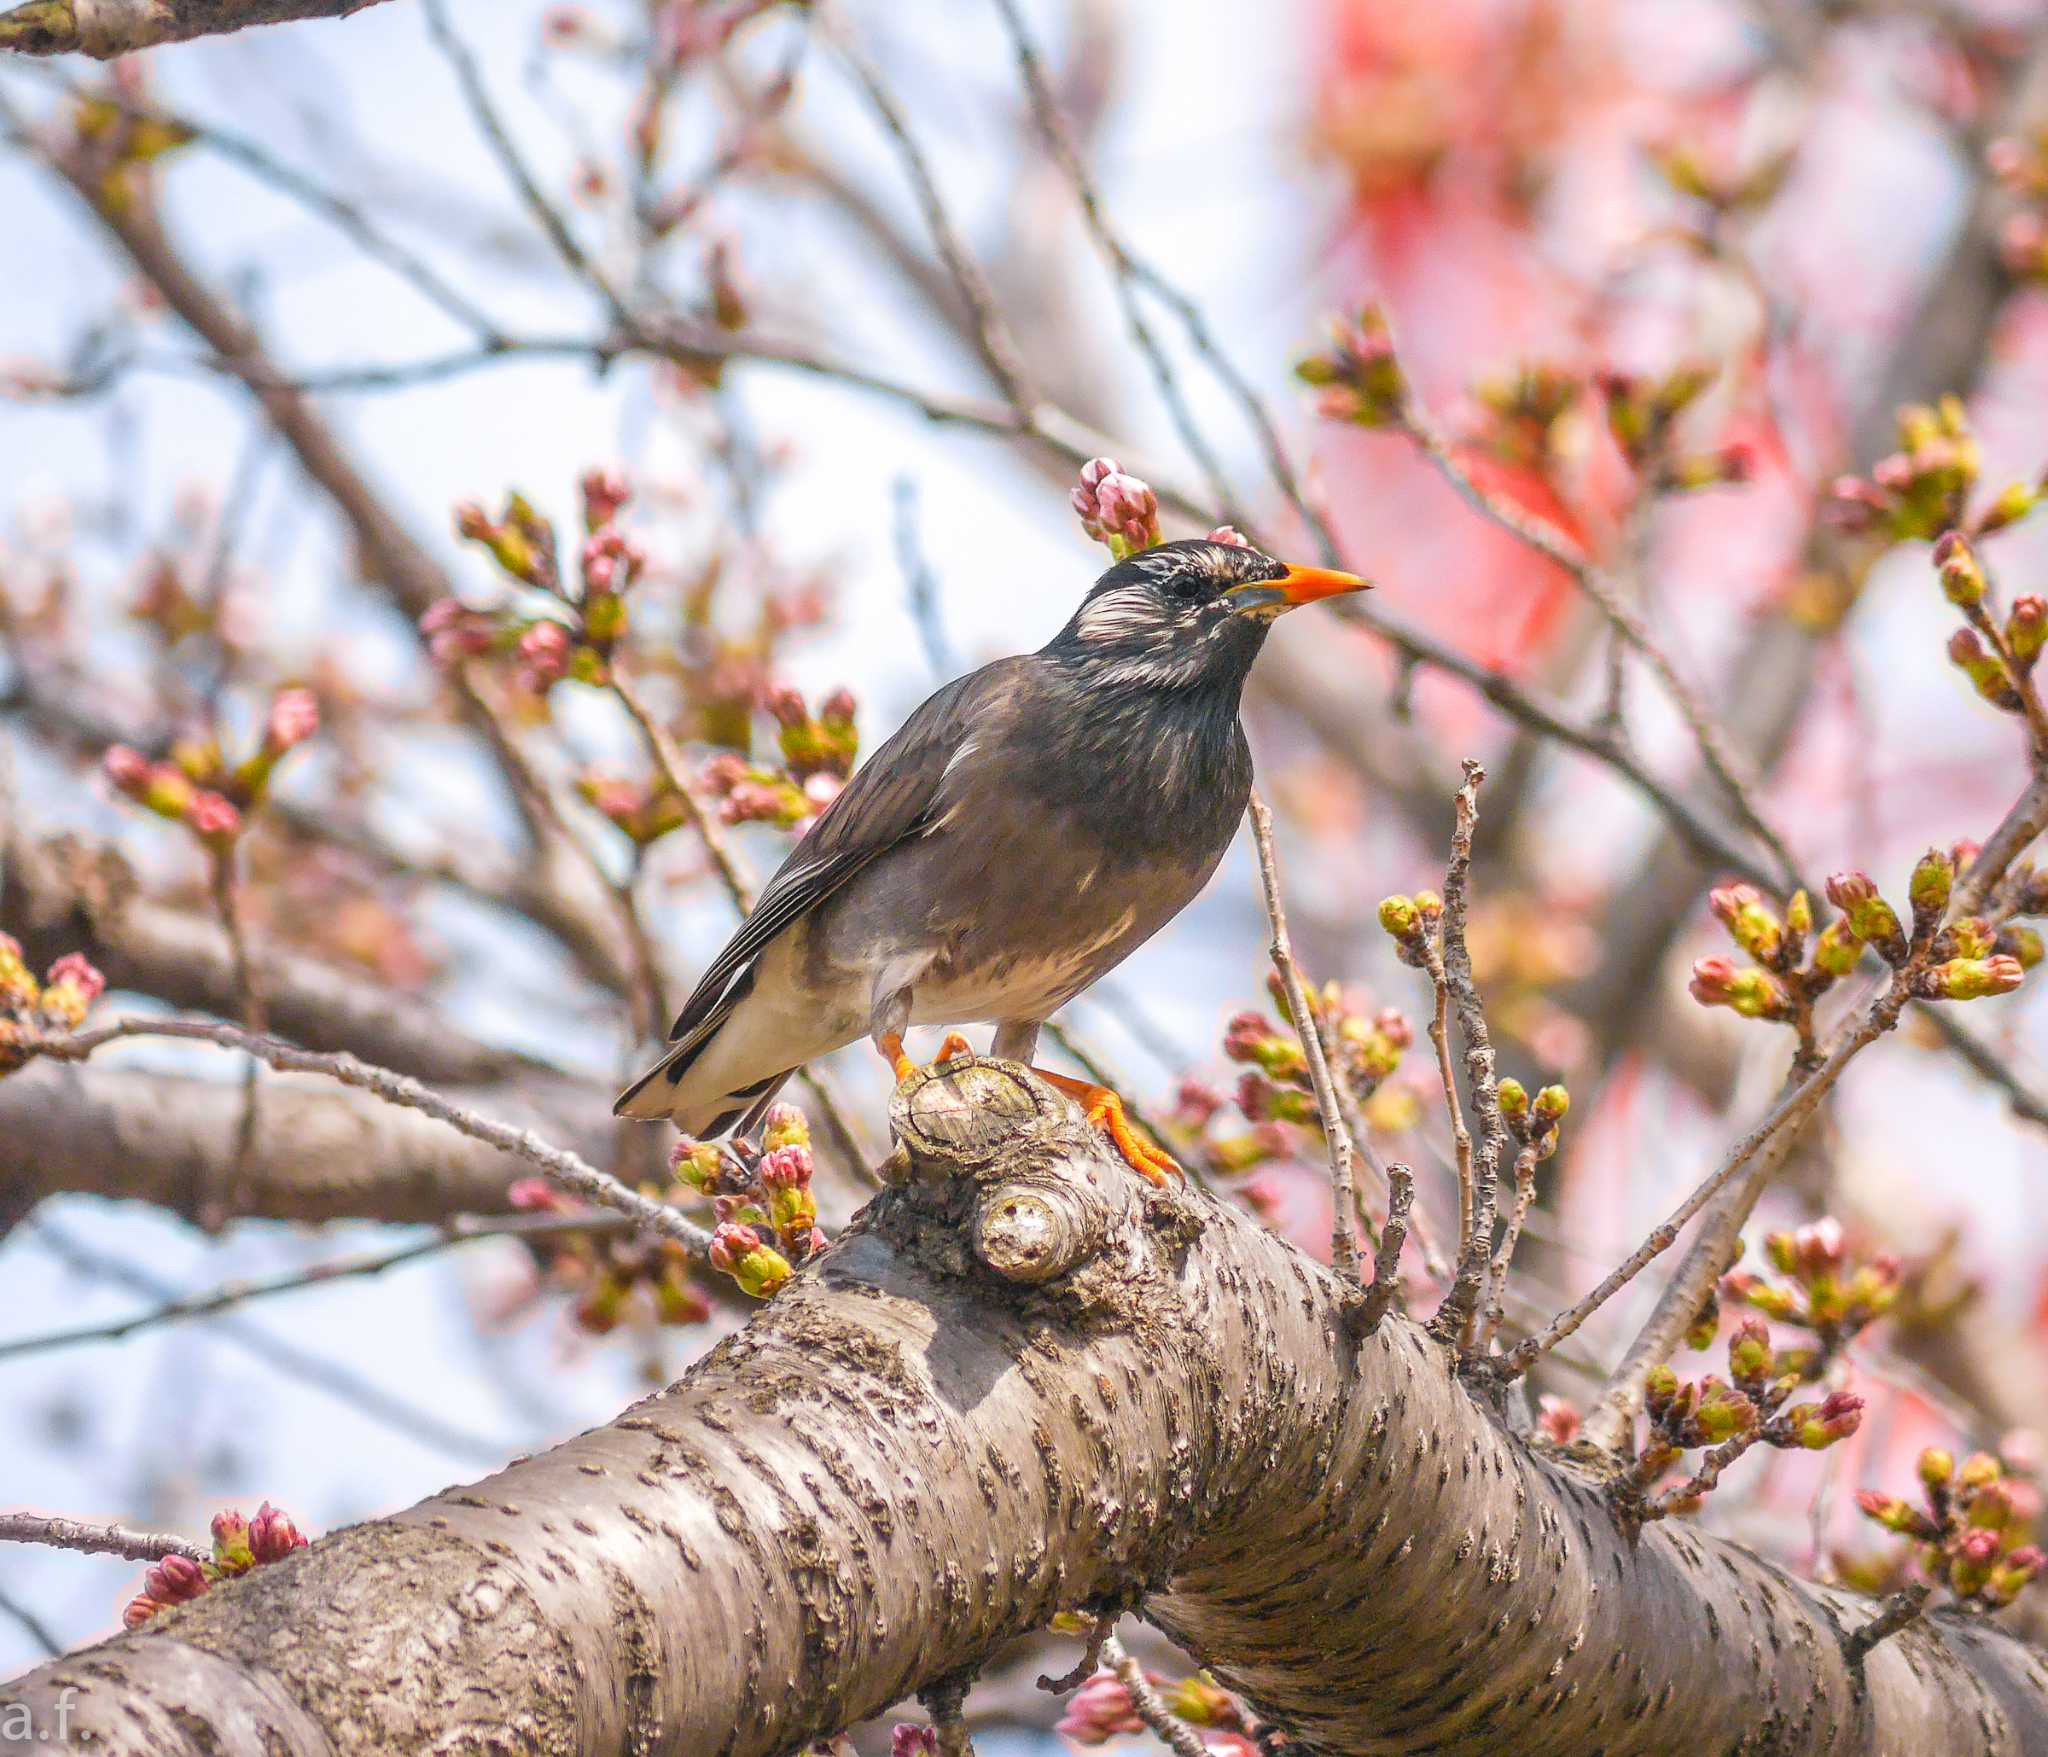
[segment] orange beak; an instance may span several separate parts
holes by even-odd
[[[1370,582],[1354,574],[1325,568],[1288,566],[1284,575],[1277,581],[1249,582],[1228,590],[1237,611],[1274,616],[1318,600],[1369,589]]]
[[[1351,573],[1325,568],[1289,566],[1285,575],[1277,584],[1289,607],[1296,607],[1325,598],[1370,589],[1370,582]]]

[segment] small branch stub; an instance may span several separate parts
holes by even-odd
[[[1088,1205],[1069,1192],[1048,1189],[1001,1187],[981,1203],[975,1218],[975,1251],[984,1265],[1007,1280],[1037,1284],[1070,1270],[1101,1246],[1100,1228],[1091,1225]]]

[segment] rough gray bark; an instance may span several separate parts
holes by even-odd
[[[78,52],[99,59],[108,59],[163,43],[234,32],[254,26],[323,18],[342,18],[376,4],[380,0],[29,0],[0,14],[0,49],[39,56]]]
[[[262,1082],[252,1133],[241,1140],[246,1099],[239,1080],[207,1081],[136,1070],[42,1061],[0,1080],[0,1210],[14,1203],[23,1212],[45,1197],[70,1192],[141,1201],[207,1224],[243,1217],[312,1223],[361,1218],[396,1224],[436,1224],[457,1213],[498,1214],[510,1211],[507,1188],[534,1168],[419,1112],[401,1109],[319,1078],[272,1074]],[[516,1126],[530,1127],[596,1161],[606,1158],[613,1124],[604,1094],[566,1088],[557,1102],[521,1101],[514,1089],[448,1090],[450,1100]]]
[[[1980,1619],[1937,1613],[1851,1663],[1844,1640],[1874,1615],[1873,1602],[1812,1584],[1676,1520],[1631,1535],[1594,1482],[1510,1433],[1416,1325],[1398,1318],[1353,1341],[1346,1287],[1246,1216],[1186,1187],[1154,1191],[1127,1172],[1067,1103],[1015,1065],[977,1062],[915,1080],[897,1096],[898,1182],[742,1331],[615,1423],[390,1519],[348,1529],[131,1633],[44,1666],[0,1694],[45,1717],[74,1688],[72,1727],[116,1753],[660,1752],[765,1757],[874,1714],[913,1690],[968,1671],[1066,1606],[1131,1604],[1321,1753],[1864,1753],[1900,1757],[2048,1751],[2048,1674],[2036,1653]]]

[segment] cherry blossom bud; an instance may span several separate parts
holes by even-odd
[[[1928,1487],[1945,1486],[1954,1474],[1955,1461],[1951,1453],[1942,1448],[1927,1448],[1920,1453],[1916,1467],[1919,1480]]]
[[[1919,986],[1919,992],[1924,998],[1957,1001],[1981,999],[2009,993],[2020,986],[2025,973],[2018,958],[2001,954],[1983,959],[1955,958],[1936,966],[1926,972]]]
[[[1861,1398],[1850,1393],[1837,1391],[1829,1394],[1816,1409],[1801,1405],[1785,1413],[1784,1420],[1796,1437],[1800,1447],[1810,1450],[1821,1450],[1853,1435],[1860,1426],[1864,1404]]]
[[[217,849],[226,849],[240,835],[243,825],[241,814],[233,804],[220,794],[209,790],[203,790],[194,794],[187,816],[188,825],[202,841]]]
[[[1906,962],[1909,946],[1896,914],[1878,893],[1873,882],[1862,872],[1851,870],[1832,875],[1826,883],[1826,893],[1831,903],[1844,912],[1851,932],[1895,966]]]
[[[528,687],[538,692],[567,674],[572,644],[570,632],[561,624],[552,620],[540,620],[529,626],[520,637],[518,644],[522,678]]]
[[[256,1563],[250,1545],[250,1525],[248,1519],[237,1510],[229,1509],[215,1515],[211,1523],[214,1567],[224,1574],[238,1574],[246,1571]]]
[[[1552,1443],[1561,1446],[1570,1444],[1580,1430],[1583,1420],[1581,1413],[1566,1399],[1545,1393],[1538,1401],[1537,1429]]]
[[[1845,917],[1837,917],[1823,932],[1814,948],[1813,965],[1815,970],[1832,978],[1845,977],[1851,973],[1862,956],[1863,946],[1851,929]]]
[[[92,1005],[104,991],[107,983],[102,973],[79,952],[63,954],[49,969],[38,1003],[44,1017],[52,1024],[72,1031],[82,1025]],[[19,964],[18,951],[10,956],[0,956],[0,964],[9,968],[0,974],[0,1001],[5,1001],[7,989],[17,986],[7,979],[13,966]]]
[[[712,1265],[735,1280],[743,1291],[756,1298],[769,1298],[788,1281],[792,1271],[789,1263],[781,1254],[765,1244],[750,1225],[722,1224],[715,1230],[709,1254]]]
[[[1711,957],[1695,961],[1688,990],[1701,1005],[1725,1005],[1742,1017],[1780,1020],[1790,1017],[1793,1003],[1783,985],[1771,974],[1757,967],[1738,968],[1725,958]]]
[[[1871,1490],[1857,1492],[1856,1499],[1859,1510],[1889,1531],[1902,1535],[1917,1535],[1927,1522],[1910,1504],[1899,1498]]]
[[[2024,971],[2033,969],[2041,964],[2048,950],[2041,933],[2032,927],[2017,923],[2009,923],[1999,931],[1995,944],[1996,950],[2013,958]]]
[[[1738,1382],[1762,1381],[1770,1378],[1774,1373],[1775,1359],[1768,1327],[1759,1319],[1749,1318],[1742,1321],[1730,1338],[1728,1356],[1731,1373]]]
[[[507,1187],[507,1201],[512,1208],[519,1212],[552,1213],[572,1212],[577,1205],[569,1195],[545,1177],[535,1176],[515,1180]]]
[[[2023,670],[2030,669],[2048,643],[2048,599],[2029,593],[2014,600],[2005,631],[2006,640],[2015,660]]]
[[[1178,1089],[1172,1113],[1175,1119],[1195,1130],[1202,1130],[1223,1106],[1224,1098],[1212,1085],[1191,1076],[1183,1079]]]
[[[1963,1462],[1957,1478],[1958,1486],[1967,1491],[1979,1490],[2002,1479],[2004,1467],[1994,1454],[1980,1451],[1971,1455]]]
[[[716,1186],[720,1174],[722,1158],[720,1150],[715,1143],[698,1140],[683,1134],[671,1148],[670,1169],[677,1181],[701,1193],[710,1193]]]
[[[810,1147],[811,1138],[806,1115],[796,1106],[785,1101],[772,1104],[763,1117],[763,1149],[770,1152],[785,1147]]]
[[[1916,865],[1909,884],[1909,895],[1916,935],[1929,931],[1947,909],[1955,875],[1954,861],[1950,855],[1938,849],[1929,849]]]
[[[266,743],[278,753],[290,750],[314,735],[319,725],[319,705],[312,691],[301,688],[283,690],[273,699],[266,722]]]
[[[1125,1687],[1113,1672],[1103,1671],[1097,1673],[1068,1699],[1064,1713],[1054,1730],[1080,1746],[1102,1745],[1112,1738],[1142,1733],[1145,1725],[1137,1714]]]
[[[1252,546],[1248,538],[1231,526],[1224,524],[1207,533],[1207,541],[1227,546],[1250,548]]]
[[[631,497],[631,489],[622,471],[612,468],[593,468],[585,471],[580,483],[587,532],[594,532],[613,521]]]
[[[1709,1382],[1693,1418],[1702,1439],[1706,1444],[1717,1444],[1739,1433],[1746,1433],[1757,1424],[1757,1411],[1752,1401],[1740,1392],[1717,1382]]]
[[[1777,916],[1767,907],[1755,887],[1745,884],[1733,884],[1716,888],[1709,893],[1709,907],[1728,930],[1738,946],[1761,963],[1776,963],[1783,949],[1785,929]]]
[[[264,1500],[249,1528],[249,1543],[255,1562],[260,1565],[276,1562],[297,1549],[308,1547],[308,1541],[288,1514]]]
[[[1394,895],[1382,900],[1378,908],[1378,919],[1383,929],[1397,940],[1412,941],[1419,933],[1420,919],[1414,900],[1408,896]]]
[[[2021,698],[2002,659],[1987,651],[1971,629],[1959,629],[1950,638],[1946,649],[1951,661],[1967,675],[1980,697],[2000,708],[2015,712],[2021,705]]]
[[[1952,530],[1945,533],[1934,546],[1933,555],[1945,595],[1952,604],[1965,608],[1980,604],[1986,595],[1987,583],[1983,570],[1967,538]]]
[[[1233,1728],[1239,1724],[1239,1713],[1234,1699],[1216,1685],[1205,1671],[1187,1677],[1161,1694],[1169,1711],[1193,1726]]]
[[[1529,1098],[1526,1090],[1519,1081],[1511,1077],[1503,1077],[1497,1082],[1496,1097],[1502,1117],[1512,1124],[1525,1120],[1529,1113]]]
[[[898,1723],[891,1732],[890,1757],[937,1757],[940,1749],[936,1729],[930,1726]]]
[[[148,783],[152,765],[142,754],[123,744],[108,747],[102,759],[103,770],[110,782],[121,792],[139,797]]]
[[[150,1567],[145,1576],[144,1589],[148,1597],[163,1605],[187,1602],[200,1596],[209,1589],[211,1581],[198,1563],[183,1555],[174,1554],[165,1557]]]

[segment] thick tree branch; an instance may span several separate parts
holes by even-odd
[[[240,1084],[146,1071],[43,1061],[0,1079],[0,1185],[27,1207],[48,1196],[71,1192],[147,1202],[194,1221],[255,1218],[309,1223],[358,1219],[400,1224],[438,1223],[457,1213],[508,1213],[507,1187],[532,1169],[512,1155],[464,1136],[444,1123],[313,1076],[279,1076],[266,1081],[252,1137],[232,1177],[244,1103]],[[516,1088],[450,1089],[457,1103],[569,1143],[589,1159],[607,1157],[612,1126],[603,1095],[593,1090],[544,1104]]]
[[[1937,1612],[1852,1655],[1855,1633],[1882,1613],[1873,1601],[1796,1579],[1740,1548],[1669,1521],[1631,1536],[1595,1484],[1517,1439],[1413,1323],[1390,1318],[1352,1352],[1342,1344],[1346,1285],[1245,1216],[1185,1186],[1153,1192],[1106,1152],[1075,1110],[1021,1068],[977,1060],[911,1081],[896,1099],[900,1181],[736,1335],[612,1425],[392,1518],[343,1531],[97,1647],[37,1669],[5,1693],[40,1718],[74,1689],[73,1731],[162,1757],[250,1746],[278,1756],[420,1749],[785,1753],[973,1666],[1059,1609],[1151,1591],[1144,1612],[1268,1718],[1324,1752],[1664,1754],[1712,1745],[1899,1757],[2020,1752],[2048,1742],[2048,1678],[2032,1651],[1982,1620]]]

